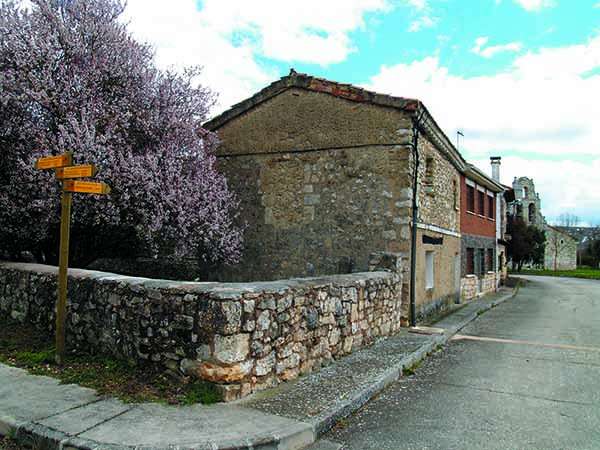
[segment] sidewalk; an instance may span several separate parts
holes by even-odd
[[[396,336],[380,340],[370,347],[350,355],[319,371],[234,403],[204,406],[175,407],[157,404],[127,404],[117,400],[98,397],[93,390],[73,385],[61,385],[56,379],[30,375],[26,371],[0,364],[0,434],[14,436],[17,441],[32,447],[90,449],[106,448],[114,450],[136,448],[163,449],[176,447],[186,449],[267,449],[290,450],[304,448],[312,444],[338,421],[357,410],[385,387],[402,375],[403,370],[412,366],[449,339],[482,312],[512,297],[514,290],[503,290],[496,294],[473,301],[435,324],[436,329],[404,330]]]

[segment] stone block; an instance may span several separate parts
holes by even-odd
[[[241,325],[242,307],[240,303],[236,301],[225,301],[221,303],[221,309],[223,316],[222,332],[225,334],[233,334],[239,332]]]
[[[253,361],[252,360],[226,366],[217,364],[217,363],[206,361],[202,362],[199,367],[197,373],[200,378],[207,381],[218,383],[232,383],[241,381],[251,372],[253,365]]]
[[[266,310],[260,313],[258,317],[256,326],[257,330],[268,330],[271,324],[270,315],[270,311]]]
[[[268,374],[275,368],[276,360],[276,356],[274,351],[265,357],[261,359],[256,359],[256,364],[254,370],[255,375],[259,376],[263,376]]]
[[[243,334],[229,335],[223,336],[219,335],[215,335],[214,340],[214,348],[213,357],[218,361],[226,364],[239,362],[245,360],[249,352],[249,334]]]

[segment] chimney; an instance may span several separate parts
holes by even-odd
[[[492,170],[492,177],[495,181],[500,182],[500,171],[501,157],[497,156],[490,157],[490,158]]]

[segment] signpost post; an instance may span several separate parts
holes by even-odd
[[[70,225],[72,198],[73,192],[96,194],[110,194],[110,188],[105,183],[73,180],[78,178],[93,177],[97,171],[94,165],[86,165],[72,166],[72,152],[68,152],[58,156],[50,156],[38,159],[35,164],[35,168],[40,170],[55,169],[56,179],[62,180],[61,207],[60,245],[59,260],[58,288],[56,310],[56,364],[63,365],[65,358],[65,334],[67,291],[67,278],[69,251]]]

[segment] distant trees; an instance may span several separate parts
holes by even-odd
[[[512,266],[513,270],[521,271],[524,264],[541,265],[544,261],[544,250],[546,238],[545,232],[534,226],[526,224],[521,218],[515,217],[510,217],[507,224],[507,233],[511,235],[511,239],[508,243],[507,252],[509,258],[512,262]]]
[[[584,266],[588,266],[598,268],[600,263],[600,239],[593,239],[587,243],[586,247],[582,250],[580,258],[580,264]]]
[[[559,226],[570,227],[577,227],[580,222],[580,218],[577,216],[573,214],[569,213],[562,213],[558,218],[557,225]]]
[[[156,69],[151,48],[135,41],[119,18],[125,7],[120,0],[31,0],[31,10],[23,10],[15,0],[3,0],[0,5],[0,252],[16,257],[23,251],[31,251],[40,261],[55,262],[57,258],[59,188],[52,174],[33,170],[34,159],[44,155],[73,151],[75,163],[95,163],[99,169],[98,179],[108,181],[113,193],[107,197],[79,196],[74,203],[72,234],[74,264],[84,265],[97,257],[122,257],[142,255],[177,255],[196,256],[204,263],[235,262],[239,259],[242,245],[242,231],[233,223],[238,206],[224,178],[217,170],[214,153],[217,137],[201,127],[214,100],[213,93],[195,83],[198,69],[192,68],[182,74]]]

